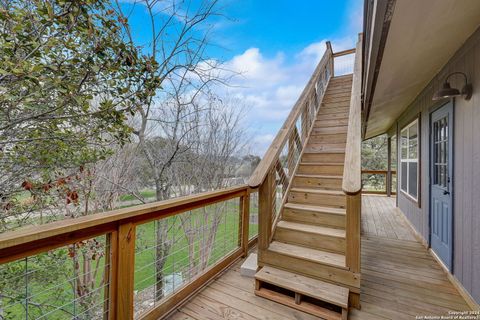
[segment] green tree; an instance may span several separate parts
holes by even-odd
[[[368,170],[387,170],[388,144],[388,139],[387,135],[381,135],[376,137],[363,141],[362,146],[362,168]],[[385,187],[385,175],[371,174],[364,174],[363,177],[363,185],[365,189],[383,190]]]
[[[133,114],[138,96],[137,74],[141,73],[144,65],[131,42],[125,41],[122,20],[110,6],[109,0],[0,0],[0,233],[26,224],[44,223],[44,214],[50,209],[47,220],[89,214],[88,199],[95,195],[86,187],[93,185],[95,164],[111,155],[113,147],[121,146],[129,140],[132,130],[128,124],[128,115]],[[14,281],[16,273],[33,275],[23,284],[26,288],[43,290],[53,280],[56,294],[46,289],[44,295],[36,295],[24,302],[25,310],[15,309],[8,316],[15,319],[30,310],[27,318],[48,314],[51,319],[71,317],[78,319],[92,319],[97,316],[95,306],[102,297],[103,275],[104,241],[91,239],[58,250],[58,254],[42,253],[13,269],[8,265],[1,270],[0,303],[12,300],[12,304],[22,307],[21,297]],[[52,311],[59,311],[59,316],[52,315]],[[74,300],[75,307],[68,306]],[[11,291],[11,297],[4,296]]]
[[[106,157],[113,142],[122,144],[128,140],[132,130],[127,124],[127,116],[132,110],[132,103],[138,98],[132,87],[139,61],[136,48],[124,41],[121,20],[109,6],[109,1],[99,0],[5,0],[0,2],[0,203],[3,212],[0,230],[8,229],[8,217],[22,211],[37,210],[56,203],[51,197],[71,198],[72,191],[65,187],[66,178],[73,176],[84,167]],[[22,207],[21,194],[30,194],[34,202]]]

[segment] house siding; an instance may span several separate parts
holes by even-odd
[[[453,273],[477,302],[480,302],[480,27],[472,35],[414,100],[389,131],[390,136],[396,134],[399,138],[399,131],[418,116],[420,117],[420,188],[421,192],[418,204],[412,201],[399,190],[398,195],[398,206],[406,216],[417,231],[428,242],[429,236],[429,124],[431,112],[448,101],[438,103],[431,100],[433,93],[440,88],[445,77],[451,72],[460,71],[466,73],[473,86],[473,97],[468,101],[458,97],[454,102],[454,175],[453,179],[454,193],[454,242]],[[452,87],[461,88],[464,80],[459,77],[453,77],[451,83]],[[397,154],[400,154],[400,144],[397,140]]]

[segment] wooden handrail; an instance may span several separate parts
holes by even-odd
[[[353,54],[356,52],[356,49],[354,48],[350,49],[349,49],[333,53],[333,58],[338,57],[346,55]]]
[[[352,87],[352,91],[350,103],[350,111],[349,115],[345,158],[344,167],[342,188],[345,193],[351,195],[358,194],[361,190],[361,92],[362,70],[362,36],[359,34],[359,40],[357,43],[353,76]]]
[[[274,165],[281,152],[283,147],[288,140],[292,131],[295,127],[295,124],[309,98],[311,93],[315,89],[315,85],[325,68],[327,67],[328,63],[332,58],[332,54],[331,47],[327,45],[327,49],[299,98],[293,107],[289,115],[282,126],[259,164],[250,178],[248,185],[253,188],[258,188],[265,179],[268,173]]]
[[[360,236],[361,230],[361,190],[362,186],[361,181],[361,109],[362,49],[362,35],[360,34],[356,47],[355,60],[352,84],[352,89],[347,133],[346,150],[344,166],[342,188],[346,196],[346,237],[345,262],[350,271],[355,272],[360,272],[360,267],[361,253],[360,255],[361,240]],[[355,301],[351,301],[353,305],[360,305],[359,297],[357,296]]]

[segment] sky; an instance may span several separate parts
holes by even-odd
[[[262,156],[268,147],[286,118],[323,54],[325,50],[325,40],[331,41],[334,52],[354,48],[358,33],[362,31],[363,0],[298,0],[294,1],[280,0],[220,0],[217,10],[224,16],[215,19],[209,35],[209,45],[205,54],[211,59],[222,61],[227,68],[240,74],[231,80],[228,94],[243,102],[248,110],[243,120],[252,142],[248,152]],[[131,26],[137,30],[138,41],[142,42],[142,32],[144,35],[145,18],[140,13],[130,18]]]

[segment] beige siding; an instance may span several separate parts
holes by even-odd
[[[400,192],[398,196],[398,205],[419,232],[428,242],[429,234],[429,119],[431,112],[445,102],[439,104],[431,100],[433,93],[440,87],[445,76],[451,72],[460,71],[466,73],[473,86],[473,96],[470,101],[466,101],[462,98],[457,98],[454,103],[454,250],[454,274],[477,301],[480,302],[480,29],[477,30],[456,53],[412,103],[389,132],[392,136],[420,113],[421,137],[420,145],[421,159],[420,169],[421,183],[420,205],[417,205]],[[452,87],[461,88],[463,80],[459,77],[451,80]]]

